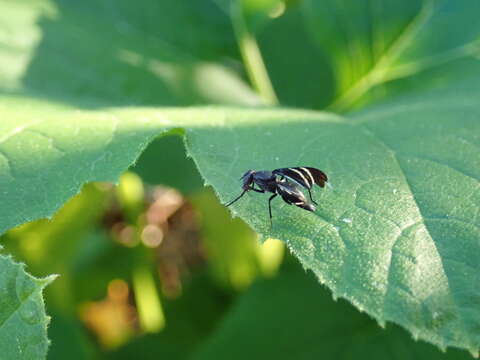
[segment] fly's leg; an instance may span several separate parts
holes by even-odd
[[[312,195],[310,189],[307,188],[309,196],[313,204],[318,205],[318,204],[317,202],[313,200]]]
[[[245,190],[236,198],[225,205],[227,207],[231,205],[241,198],[248,190],[249,189]]]
[[[241,198],[247,191],[252,190],[256,192],[262,193],[266,192],[262,189],[255,189],[253,186],[253,185],[248,188],[244,190],[243,191],[239,196],[225,205],[227,207],[231,205]]]
[[[271,205],[271,200],[275,198],[277,195],[278,194],[274,194],[269,198],[268,202],[269,210],[270,224],[271,228],[273,224],[272,222],[272,218]]]
[[[262,193],[266,192],[262,189],[257,189],[252,186],[252,187],[249,188],[249,190],[252,190],[256,192]]]

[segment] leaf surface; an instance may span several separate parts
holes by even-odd
[[[401,324],[420,337],[442,346],[454,345],[475,351],[480,339],[474,330],[480,321],[476,306],[479,300],[480,281],[477,257],[480,252],[479,237],[479,179],[480,113],[477,102],[467,96],[442,98],[440,94],[435,101],[426,102],[406,99],[396,105],[371,110],[348,119],[325,113],[285,110],[260,110],[207,108],[186,110],[112,109],[108,112],[67,112],[58,117],[71,120],[39,119],[37,123],[10,122],[12,135],[0,147],[8,162],[2,168],[3,188],[10,190],[2,195],[2,203],[15,204],[12,208],[3,210],[1,227],[6,229],[23,221],[49,215],[69,197],[76,193],[83,182],[98,180],[114,181],[135,159],[153,136],[170,128],[185,127],[186,145],[206,182],[212,185],[224,203],[240,191],[238,177],[248,169],[273,169],[293,164],[318,167],[328,174],[335,190],[314,190],[314,196],[320,204],[315,214],[288,205],[277,199],[273,203],[273,229],[269,227],[266,195],[249,194],[233,206],[234,213],[246,220],[258,233],[284,240],[306,268],[313,270],[322,283],[326,283],[337,297],[346,298],[382,322],[391,321]],[[39,155],[28,161],[24,155]]]
[[[36,360],[46,357],[49,342],[47,338],[47,325],[49,320],[45,313],[45,308],[42,296],[42,290],[54,278],[37,279],[26,273],[22,264],[15,263],[8,257],[0,255],[0,290],[2,295],[0,299],[0,346],[2,359]]]

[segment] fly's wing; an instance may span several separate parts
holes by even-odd
[[[293,167],[291,168],[282,168],[274,170],[273,173],[277,175],[282,176],[306,188],[311,189],[314,183],[323,188],[328,180],[327,176],[325,173],[318,169],[310,167]]]
[[[299,207],[309,211],[315,211],[315,206],[308,202],[308,201],[304,194],[297,188],[293,185],[286,183],[277,183],[277,192],[287,204],[292,204]]]
[[[326,174],[322,171],[316,168],[308,167],[302,167],[299,169],[304,169],[310,173],[314,180],[315,184],[323,188],[324,187],[326,182],[328,182],[328,178]]]

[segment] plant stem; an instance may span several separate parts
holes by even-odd
[[[272,85],[257,42],[254,36],[249,30],[245,21],[240,1],[236,1],[232,3],[231,11],[231,15],[233,26],[243,61],[247,70],[247,74],[254,88],[267,105],[278,105],[278,99]]]

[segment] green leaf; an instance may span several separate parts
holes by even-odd
[[[327,58],[311,36],[300,7],[292,4],[282,15],[269,21],[258,35],[258,42],[275,90],[282,105],[286,106],[321,109],[325,107],[332,101],[335,91],[333,73]],[[285,55],[288,48],[288,54],[295,54],[291,56]]]
[[[0,188],[4,189],[1,195],[2,203],[11,205],[0,208],[0,233],[19,224],[36,219],[52,215],[68,198],[77,193],[83,184],[93,181],[109,181],[116,182],[120,173],[130,166],[150,141],[162,131],[157,120],[154,125],[146,119],[140,119],[121,121],[114,115],[106,113],[68,113],[68,121],[63,121],[66,114],[54,107],[46,109],[42,117],[40,107],[34,112],[41,117],[33,117],[33,113],[15,114],[17,108],[14,103],[2,103],[0,107],[7,120],[0,125]]]
[[[226,115],[229,127],[200,128],[187,132],[187,143],[204,177],[219,193],[224,203],[239,194],[238,176],[248,169],[271,169],[293,165],[315,166],[327,171],[335,191],[316,191],[314,196],[320,204],[315,215],[275,200],[273,207],[273,231],[269,232],[267,197],[252,194],[233,205],[234,212],[243,218],[258,232],[284,240],[306,268],[312,269],[321,281],[329,286],[335,297],[344,297],[373,316],[381,323],[392,321],[409,329],[414,335],[443,347],[453,345],[476,351],[480,342],[476,329],[480,322],[480,315],[476,309],[480,299],[480,281],[477,257],[480,252],[479,210],[480,206],[479,188],[480,166],[478,151],[480,144],[480,109],[473,98],[438,98],[431,103],[412,100],[358,115],[351,121],[325,114],[289,112],[245,111]]]
[[[327,106],[336,111],[345,111],[401,94],[423,91],[427,89],[449,86],[453,80],[476,81],[471,72],[478,72],[480,66],[477,60],[480,52],[480,32],[475,19],[480,9],[477,0],[462,1],[440,0],[410,1],[380,0],[370,1],[300,0],[286,8],[282,15],[269,21],[263,28],[256,33],[262,54],[276,92],[281,104],[298,107],[323,108]]]
[[[337,98],[331,105],[333,109],[344,110],[393,95],[446,86],[460,79],[471,79],[472,73],[480,71],[480,64],[475,58],[480,52],[480,30],[476,23],[476,17],[480,10],[480,4],[474,0],[461,1],[441,0],[407,1],[379,0],[372,3],[349,0],[341,2],[330,0],[325,1],[303,0],[303,12],[312,35],[319,47],[329,59],[331,67],[335,76],[333,85],[336,90]]]
[[[96,1],[74,2],[53,2],[46,0],[22,0],[14,2],[1,0],[0,5],[5,11],[0,12],[0,89],[7,92],[20,91],[43,98],[55,99],[82,107],[96,107],[106,104],[186,105],[191,103],[258,104],[260,100],[243,81],[239,67],[237,46],[229,18],[212,0],[194,0],[187,2],[172,0],[155,1],[141,0],[134,4],[127,0],[116,1],[114,5]]]
[[[480,110],[474,98],[433,95],[425,100],[407,99],[354,116],[351,120],[324,113],[281,110],[201,109],[160,111],[152,109],[57,113],[58,119],[36,117],[37,122],[7,121],[12,135],[0,145],[16,175],[8,177],[11,171],[7,165],[2,168],[5,189],[9,190],[0,201],[16,205],[2,213],[2,227],[7,228],[22,220],[18,214],[32,218],[50,215],[59,205],[76,192],[82,182],[97,180],[115,180],[134,160],[152,137],[167,127],[185,126],[187,146],[206,182],[215,188],[225,203],[240,192],[238,177],[247,169],[271,169],[292,165],[316,166],[326,171],[334,187],[333,191],[314,191],[320,205],[315,215],[277,200],[273,203],[273,228],[270,232],[266,197],[251,193],[233,206],[234,213],[240,215],[259,233],[284,240],[306,268],[312,269],[321,281],[329,286],[335,297],[344,297],[382,323],[392,321],[406,327],[416,336],[444,347],[450,345],[477,351],[480,340],[475,329],[480,322],[478,309],[480,282],[477,256],[479,252],[479,179]],[[26,161],[25,154],[34,159]]]
[[[93,341],[80,321],[66,317],[64,314],[50,311],[51,317],[51,323],[49,327],[49,336],[51,340],[51,345],[48,352],[48,360],[61,360],[68,356],[69,359],[76,360],[81,360],[96,359],[95,349],[93,345]]]
[[[0,299],[0,351],[2,359],[29,359],[34,360],[45,359],[49,342],[47,338],[47,330],[48,318],[45,313],[45,308],[42,297],[42,290],[54,277],[37,279],[26,273],[22,264],[15,263],[8,257],[0,256],[0,290],[2,295]]]
[[[443,347],[454,346],[477,352],[480,344],[479,220],[480,134],[478,95],[479,60],[475,57],[478,28],[472,18],[478,13],[477,2],[427,1],[419,7],[413,0],[388,11],[391,2],[379,2],[381,14],[373,19],[385,19],[374,35],[385,34],[385,42],[376,53],[368,35],[362,3],[333,24],[351,24],[344,42],[338,42],[339,32],[330,32],[326,10],[338,15],[340,2],[303,2],[314,6],[310,27],[331,61],[339,102],[333,107],[345,109],[388,97],[388,102],[347,117],[308,111],[277,109],[205,108],[177,109],[126,107],[131,104],[173,105],[210,102],[249,105],[258,100],[241,80],[241,71],[226,63],[238,61],[228,20],[209,0],[206,13],[221,22],[223,32],[208,26],[201,38],[216,39],[193,47],[193,56],[184,61],[178,48],[172,49],[168,44],[178,42],[180,50],[190,48],[189,31],[178,32],[179,24],[188,25],[190,16],[198,20],[199,1],[193,8],[168,1],[145,7],[146,21],[125,0],[112,11],[92,2],[62,2],[54,9],[39,11],[46,2],[25,0],[10,6],[0,17],[7,25],[0,57],[6,65],[7,90],[21,91],[18,95],[5,94],[0,101],[0,202],[7,205],[0,208],[0,232],[27,221],[51,215],[86,182],[99,180],[116,181],[154,137],[171,129],[184,134],[188,152],[192,156],[207,184],[211,184],[225,203],[240,192],[238,178],[245,170],[304,165],[319,167],[327,172],[335,189],[313,193],[320,205],[315,215],[274,200],[274,229],[269,228],[266,197],[251,193],[234,205],[232,210],[261,234],[284,240],[306,268],[310,269],[339,297],[344,297],[382,323],[392,321],[402,325],[415,336]],[[161,32],[155,33],[157,6],[171,11],[178,24],[165,21]],[[210,73],[203,78],[196,72],[204,62],[228,76],[222,80]],[[152,32],[162,41],[144,42],[145,34]],[[98,109],[104,102],[123,107]],[[49,100],[32,100],[31,93]],[[14,68],[18,58],[25,67]],[[302,103],[315,103],[305,96]],[[126,36],[119,30],[126,24]],[[78,111],[77,107],[97,109]],[[110,37],[112,27],[118,30]]]
[[[253,360],[269,358],[281,360],[294,358],[299,360],[322,359],[370,359],[374,360],[393,359],[411,360],[418,359],[458,360],[471,358],[466,354],[456,350],[450,350],[445,354],[422,342],[415,342],[402,330],[395,326],[389,326],[386,330],[379,328],[375,322],[367,316],[359,313],[345,301],[333,302],[328,292],[317,285],[314,277],[295,267],[286,267],[275,279],[256,283],[237,301],[213,335],[200,347],[192,358],[196,360],[217,358],[240,359],[248,358]]]

